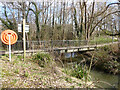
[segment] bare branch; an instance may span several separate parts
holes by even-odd
[[[102,19],[98,21],[92,29],[90,33],[91,36],[95,28],[98,24],[102,22],[102,20],[112,14],[120,12],[120,11],[115,11],[113,12],[112,12],[103,17]]]

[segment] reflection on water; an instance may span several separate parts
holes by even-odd
[[[99,81],[99,83],[95,83],[100,86],[98,87],[107,88],[118,88],[118,81],[119,83],[118,79],[118,75],[114,75],[107,73],[101,72],[103,71],[98,71],[94,69],[90,71],[92,72],[90,73],[91,75],[91,79],[96,82],[97,81]],[[65,58],[70,58],[72,55],[73,60],[75,58],[73,57],[79,56],[80,53],[65,53],[64,57],[65,55]],[[82,61],[81,57],[76,58],[78,59],[77,62],[80,62],[81,59]],[[74,63],[75,63],[75,62],[74,61]]]
[[[75,53],[66,53],[65,56],[65,58],[75,57]]]

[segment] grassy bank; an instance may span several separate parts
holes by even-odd
[[[2,80],[2,88],[83,88],[90,87],[88,88],[94,87],[94,86],[91,81],[86,82],[84,79],[80,79],[65,73],[65,69],[60,67],[59,66],[49,54],[47,54],[41,53],[43,54],[38,53],[38,54],[28,57],[27,57],[26,61],[23,61],[22,56],[20,56],[12,55],[12,60],[13,61],[9,62],[8,57],[7,55],[1,57],[0,62],[1,64],[2,62],[2,68],[1,66],[2,72],[1,71]]]
[[[86,58],[89,60],[87,60],[89,64],[91,61],[91,57],[94,56],[93,61],[93,65],[91,65],[99,70],[106,71],[104,72],[115,74],[120,74],[120,66],[119,68],[120,64],[120,55],[119,57],[120,54],[118,50],[119,50],[118,47],[118,45],[117,44],[113,44],[113,45],[101,47],[96,50],[97,51],[87,52],[86,56],[87,54]]]
[[[101,37],[93,37],[95,38],[91,40],[90,43],[91,44],[103,44],[113,42],[117,42],[118,40],[114,37],[112,41],[112,37],[108,36],[110,37],[103,36],[99,36]]]

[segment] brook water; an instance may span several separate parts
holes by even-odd
[[[92,69],[90,73],[92,81],[96,81],[94,82],[98,81],[100,83],[95,83],[98,85],[95,87],[109,88],[118,88],[118,86],[119,80],[118,75],[115,75],[103,72],[104,71],[95,70],[97,69],[93,68]],[[72,63],[74,64],[75,63],[79,63],[82,59],[83,61],[82,57],[78,57],[76,58],[74,57],[78,56],[79,53],[71,53],[73,54],[69,53],[66,53],[62,56],[66,59],[71,59],[70,61],[67,62],[67,60],[65,60],[66,65],[67,64],[71,64],[71,61],[72,59]],[[71,57],[72,55],[72,58]]]

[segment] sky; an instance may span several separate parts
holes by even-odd
[[[18,2],[27,1],[34,1],[38,2],[49,1],[60,1],[58,2],[67,1],[71,2],[74,0],[5,0],[0,0],[0,2],[11,2],[20,1]],[[89,2],[93,1],[98,2],[106,2],[104,1],[111,2],[117,2],[119,0],[85,0],[85,1],[89,1]],[[77,1],[78,3],[78,1],[82,1],[84,0],[75,0],[73,1]]]
[[[50,1],[50,2],[57,1],[55,2],[59,1],[57,2],[62,2],[62,1],[71,3],[73,0],[4,0],[0,0],[0,11],[2,11],[2,6],[3,6],[1,2],[13,2],[20,1],[18,2],[27,1],[33,1],[37,2]],[[111,3],[118,2],[118,0],[86,0],[84,1],[92,2],[90,1],[101,2],[107,2],[108,4]],[[84,0],[74,0],[74,1],[79,2]],[[0,17],[2,14],[2,12],[0,12]]]

